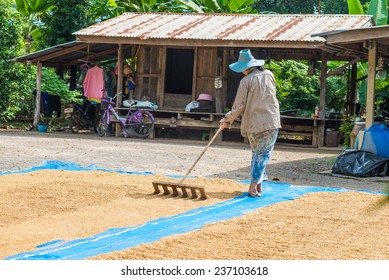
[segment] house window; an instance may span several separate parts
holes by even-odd
[[[170,48],[167,49],[166,70],[165,93],[182,94],[192,94],[193,75],[194,59],[194,49],[179,49]]]

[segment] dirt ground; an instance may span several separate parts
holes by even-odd
[[[57,160],[74,163],[82,166],[86,166],[94,164],[98,167],[114,170],[137,171],[143,172],[147,171],[164,175],[170,174],[183,176],[207,145],[207,141],[198,141],[160,138],[152,139],[136,139],[117,137],[100,137],[92,133],[84,133],[74,134],[67,132],[52,132],[48,133],[9,131],[0,131],[0,171],[20,170],[41,164],[45,160]],[[300,147],[276,144],[267,171],[270,181],[275,180],[295,185],[335,187],[343,187],[353,190],[361,190],[384,191],[389,181],[389,177],[351,178],[339,178],[326,174],[330,169],[334,161],[341,152],[343,147],[322,149],[311,148],[306,146]],[[225,178],[235,180],[243,180],[248,179],[251,157],[251,152],[248,144],[236,142],[223,142],[212,144],[200,160],[190,175],[202,177]]]
[[[204,185],[210,198],[205,201],[151,195],[153,180],[167,181],[164,175],[183,175],[206,146],[207,141],[196,141],[164,139],[128,139],[112,137],[101,138],[91,133],[72,134],[65,132],[38,133],[34,132],[0,131],[0,171],[15,171],[39,165],[43,160],[56,160],[78,164],[85,167],[91,165],[112,170],[154,172],[153,176],[127,175],[103,172],[41,171],[23,174],[9,174],[0,176],[0,211],[2,215],[0,222],[0,258],[31,250],[41,244],[59,239],[69,240],[88,237],[108,229],[141,224],[154,219],[178,214],[192,209],[217,203],[244,193],[248,185],[237,182],[248,178],[251,153],[247,144],[226,142],[216,143],[208,149],[191,174],[196,177],[188,179],[188,183]],[[240,217],[208,225],[200,230],[180,235],[175,235],[127,250],[93,257],[97,259],[389,259],[389,205],[379,209],[373,208],[384,196],[360,192],[341,193],[311,193],[292,201],[288,201],[261,208]],[[277,145],[267,170],[270,179],[298,186],[340,187],[355,190],[385,191],[388,178],[375,178],[355,179],[335,177],[321,173],[328,170],[341,149],[318,149]]]

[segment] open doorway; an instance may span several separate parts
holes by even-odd
[[[194,49],[186,49],[168,48],[166,58],[165,86],[165,97],[164,104],[170,107],[182,107],[192,100],[193,73],[194,63]]]

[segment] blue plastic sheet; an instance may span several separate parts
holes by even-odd
[[[55,240],[38,246],[36,251],[22,253],[4,258],[7,260],[81,260],[90,257],[115,251],[120,251],[146,243],[153,242],[172,235],[185,233],[199,229],[208,224],[230,219],[243,215],[248,212],[283,201],[293,200],[302,195],[314,192],[346,192],[347,190],[343,188],[311,187],[294,187],[288,184],[276,182],[264,182],[263,187],[264,194],[262,198],[253,198],[246,196],[246,194],[210,206],[197,208],[174,216],[157,219],[140,225],[123,228],[114,228],[90,237],[71,241]],[[84,168],[74,164],[55,161],[43,162],[40,166],[38,166],[19,172],[28,172],[45,169],[76,170],[102,170],[112,172],[125,172],[100,169],[95,166],[89,166]],[[248,185],[250,181],[238,181]],[[140,174],[153,174],[148,171]],[[7,171],[0,174],[7,174]]]
[[[120,170],[115,170],[115,171],[107,169],[99,168],[95,165],[90,165],[86,167],[82,167],[82,166],[76,164],[53,160],[49,160],[47,161],[43,161],[40,165],[32,167],[27,169],[14,171],[6,171],[0,172],[0,175],[11,174],[25,173],[37,171],[42,170],[56,170],[79,171],[98,171],[113,172],[129,174],[146,175],[150,175],[154,173],[150,172],[131,172]]]
[[[386,125],[382,124],[374,124],[367,130],[366,130],[363,136],[363,142],[362,140],[361,150],[373,153],[385,158],[389,158],[389,129]]]

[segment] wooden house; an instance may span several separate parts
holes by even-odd
[[[118,81],[124,81],[123,68],[126,63],[130,62],[135,70],[135,99],[145,98],[157,104],[159,109],[152,112],[156,115],[156,127],[189,128],[207,130],[212,134],[225,110],[231,107],[240,80],[242,76],[229,70],[228,65],[236,61],[240,50],[250,48],[253,55],[258,59],[273,60],[305,60],[322,62],[320,81],[320,114],[318,119],[282,116],[282,129],[279,135],[299,135],[310,138],[313,146],[324,146],[325,126],[332,120],[326,120],[324,113],[327,71],[326,62],[330,60],[345,61],[347,66],[361,55],[353,50],[327,45],[325,38],[310,35],[329,31],[370,27],[374,25],[371,15],[261,15],[186,13],[125,13],[119,16],[99,23],[74,33],[78,40],[16,59],[18,61],[50,66],[63,65],[76,71],[78,66],[86,61],[94,63],[111,60],[117,61],[118,69]],[[202,92],[213,96],[215,110],[208,112],[185,112],[186,105],[197,98]],[[126,110],[118,98],[117,106],[122,112]],[[117,92],[124,91],[123,83],[118,83]],[[233,130],[239,132],[239,123],[235,123]]]

